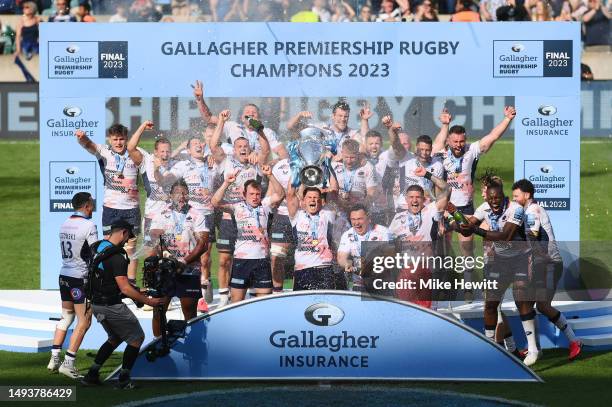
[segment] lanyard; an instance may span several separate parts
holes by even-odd
[[[201,186],[206,189],[209,189],[210,184],[209,173],[209,169],[208,164],[206,159],[204,157],[203,162],[200,171]],[[197,170],[197,163],[194,161],[196,168]]]
[[[498,231],[500,230],[499,221],[500,217],[503,215],[506,210],[507,204],[508,204],[508,200],[509,199],[505,198],[501,209],[499,213],[500,214],[494,214],[492,210],[491,211],[489,217],[491,229],[493,231]]]
[[[248,140],[250,147],[252,150],[256,150],[258,138],[258,134],[255,132],[250,131],[242,125],[238,125],[239,130],[240,129],[242,136]]]
[[[449,148],[447,152],[447,156],[450,160],[454,168],[454,172],[456,173],[460,173],[462,169],[462,163],[464,155],[458,158],[454,156],[450,148]]]
[[[408,217],[407,221],[408,220],[409,229],[414,235],[421,228],[422,222],[422,215],[420,211],[418,214],[414,215],[409,211],[407,211]]]
[[[173,209],[172,211],[172,215],[175,226],[175,230],[177,234],[182,234],[184,226],[184,222],[185,222],[187,215],[187,211],[178,211]],[[179,217],[177,220],[176,213],[179,213]]]
[[[91,219],[91,216],[87,216],[83,213],[79,211],[75,211],[71,216],[80,217],[86,219]]]
[[[343,180],[344,188],[343,188],[346,193],[351,192],[353,184],[355,172],[357,171],[357,169],[351,170],[349,170],[345,165],[345,170]]]
[[[259,212],[260,206],[254,208],[249,205],[245,203],[245,205],[249,211],[251,215],[251,217],[255,218],[257,227],[259,229],[261,229],[260,210]]]
[[[368,242],[370,237],[370,235],[373,230],[374,229],[370,227],[364,236],[363,240],[360,239],[360,235],[355,232],[355,233],[357,236],[357,252],[358,256],[356,257],[361,257],[362,242]]]
[[[127,161],[128,155],[127,151],[122,154],[114,153],[113,153],[115,160],[117,173],[118,172],[122,174]]]
[[[379,160],[379,158],[377,157],[368,157],[367,159],[374,167],[378,164]]]
[[[311,235],[312,239],[316,240],[318,231],[320,216],[319,214],[313,216],[308,214]]]

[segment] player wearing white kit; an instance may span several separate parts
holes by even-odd
[[[141,167],[142,178],[147,197],[145,204],[143,223],[143,234],[145,243],[150,241],[149,233],[152,220],[164,210],[169,200],[168,193],[170,188],[162,184],[158,183],[154,176],[156,166],[162,171],[166,171],[170,169],[174,163],[171,159],[172,151],[171,143],[166,137],[159,137],[155,141],[153,154],[138,148],[139,143],[142,135],[145,130],[152,130],[154,125],[152,121],[145,121],[141,125],[130,138],[127,145],[127,150],[130,157],[135,164]]]
[[[422,187],[415,185],[410,186],[405,194],[407,209],[396,214],[389,227],[389,231],[395,240],[399,241],[403,252],[407,252],[414,256],[423,256],[427,257],[433,255],[433,241],[437,234],[437,223],[441,218],[440,214],[445,210],[450,194],[450,189],[445,181],[432,174],[422,167],[417,167],[413,175],[429,179],[438,189],[435,201],[425,205],[425,193]],[[401,299],[413,302],[425,307],[431,307],[432,301],[431,290],[423,289],[416,289],[412,290],[396,290],[396,296]],[[424,257],[422,263],[416,270],[410,269],[402,269],[399,274],[399,279],[419,281],[431,278],[431,270]]]
[[[273,286],[273,292],[282,292],[285,275],[285,269],[288,254],[293,244],[293,233],[290,219],[289,219],[286,201],[284,199],[273,213],[270,233],[271,241],[271,245],[270,249]],[[285,195],[287,186],[291,178],[291,171],[288,159],[282,159],[275,164],[272,170],[275,177],[283,188]]]
[[[230,119],[230,110],[223,110],[218,117],[218,124],[211,139],[211,149],[215,161],[219,162],[220,171],[226,179],[239,171],[235,182],[228,187],[223,200],[227,203],[237,203],[243,200],[243,186],[249,180],[257,180],[261,178],[260,166],[267,162],[270,151],[270,147],[263,131],[263,127],[258,129],[259,143],[262,149],[257,153],[253,164],[252,152],[248,140],[239,136],[234,142],[234,153],[230,156],[225,154],[219,144],[225,123]],[[219,225],[219,234],[217,240],[217,249],[219,253],[219,271],[218,275],[220,300],[219,306],[225,306],[229,299],[229,284],[232,256],[234,252],[236,236],[238,232],[235,219],[230,212],[224,212]]]
[[[522,206],[504,196],[503,185],[491,181],[487,187],[486,200],[475,212],[473,216],[467,216],[469,223],[457,225],[458,231],[465,235],[476,234],[493,243],[494,253],[491,266],[487,267],[485,278],[492,282],[496,282],[497,288],[486,291],[484,312],[485,334],[489,339],[494,340],[498,314],[497,310],[507,288],[512,284],[514,298],[528,342],[528,352],[524,361],[525,365],[532,365],[537,360],[539,353],[537,345],[535,326],[535,312],[533,308],[533,303],[528,302],[528,286],[531,263],[531,249],[527,243],[523,225],[525,212]],[[484,230],[478,227],[484,220],[489,226],[489,230]]]
[[[365,289],[361,276],[362,266],[362,242],[383,242],[391,240],[391,236],[389,230],[382,225],[371,223],[367,209],[364,205],[358,204],[351,208],[349,215],[350,222],[352,227],[342,235],[338,249],[337,258],[338,265],[348,274],[352,275],[353,287],[353,291],[364,291]]]
[[[532,281],[535,285],[535,304],[538,311],[546,316],[566,337],[569,343],[569,360],[573,360],[581,353],[582,343],[576,336],[564,315],[558,310],[552,306],[552,300],[559,280],[563,272],[563,260],[559,251],[550,219],[546,210],[535,201],[534,196],[535,189],[533,184],[525,178],[514,183],[513,188],[513,197],[516,203],[523,206],[525,210],[525,230],[527,239],[532,243],[533,253],[533,266]]]
[[[91,141],[82,130],[77,130],[75,134],[80,145],[90,153],[96,156],[100,165],[104,178],[104,197],[102,215],[103,234],[107,236],[110,232],[110,226],[119,219],[123,219],[132,225],[135,236],[128,241],[124,248],[130,257],[134,254],[138,231],[140,230],[140,223],[139,194],[137,180],[139,168],[130,157],[127,151],[127,128],[120,124],[114,124],[108,130],[108,145],[97,144]],[[131,259],[128,268],[128,280],[135,284],[138,259]]]
[[[450,128],[446,143],[448,147],[444,150],[444,143],[434,143],[433,154],[440,153],[447,176],[447,181],[452,190],[450,201],[463,215],[474,215],[473,199],[474,191],[473,184],[477,163],[481,155],[487,153],[502,136],[516,115],[516,110],[511,105],[504,108],[504,119],[488,134],[473,144],[466,144],[466,129],[462,126],[455,125]],[[468,236],[458,235],[461,254],[465,257],[474,257],[473,236]],[[472,269],[465,269],[464,276],[465,281],[471,281]],[[472,292],[466,292],[468,301],[472,296]]]
[[[340,210],[339,216],[344,220],[347,226],[341,233],[347,230],[350,226],[348,222],[348,210],[354,205],[358,203],[363,203],[369,209],[376,196],[377,190],[381,182],[378,178],[374,167],[368,161],[362,166],[359,150],[360,147],[357,141],[351,139],[344,141],[342,147],[341,158],[341,162],[336,161],[332,165],[338,184],[339,190],[337,203]]]
[[[98,236],[95,223],[90,219],[95,207],[92,196],[85,192],[79,192],[72,197],[72,205],[75,211],[60,227],[59,237],[62,259],[62,267],[59,274],[59,285],[62,304],[62,318],[56,326],[50,360],[47,368],[53,372],[59,372],[71,378],[75,379],[80,376],[75,365],[76,354],[91,323],[91,312],[86,308],[84,286],[88,271],[88,262],[91,257],[90,246],[98,240]],[[60,364],[60,352],[68,330],[75,318],[75,312],[77,317],[77,324],[70,338],[70,342],[65,357],[64,362]]]
[[[151,246],[157,256],[163,256],[166,252],[178,261],[181,266],[180,274],[176,276],[175,285],[175,292],[167,293],[169,298],[175,296],[180,299],[184,320],[190,320],[197,315],[197,301],[202,295],[200,290],[201,256],[208,246],[209,229],[206,225],[205,216],[198,210],[189,205],[189,188],[184,180],[180,179],[171,186],[170,192],[171,202],[160,214],[153,219],[151,227]],[[160,318],[159,310],[154,308],[153,325],[153,334],[157,336],[161,335]],[[165,314],[170,301],[165,301],[163,310]]]
[[[211,150],[206,150],[199,137],[191,137],[188,141],[187,146],[188,158],[175,163],[169,170],[162,173],[163,167],[156,167],[155,178],[163,185],[169,185],[180,179],[184,180],[189,189],[189,204],[192,209],[199,212],[204,218],[209,232],[207,247],[200,260],[202,285],[207,285],[210,278],[210,270],[212,245],[215,241],[214,224],[214,209],[211,202],[212,193],[218,173],[218,166],[212,158]],[[201,299],[199,305],[200,310],[206,311],[208,307]],[[205,150],[210,152],[205,157]]]
[[[237,182],[239,170],[227,175],[222,185],[215,193],[212,199],[213,205],[225,212],[232,214],[235,220],[238,232],[236,237],[230,284],[231,290],[231,302],[235,303],[244,300],[248,288],[254,288],[256,296],[271,294],[273,289],[269,250],[268,223],[272,210],[278,206],[285,196],[283,189],[273,174],[270,166],[262,165],[261,172],[268,178],[269,184],[266,198],[262,199],[262,185],[252,178],[243,184],[243,197],[241,201],[228,203],[224,201],[224,197],[229,187]]]

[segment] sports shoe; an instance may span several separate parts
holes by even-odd
[[[220,296],[220,299],[217,306],[217,309],[219,309],[228,305],[229,301],[229,296]]]
[[[134,389],[137,387],[131,380],[129,377],[127,378],[122,380],[121,377],[115,386],[114,385],[115,389],[127,390]]]
[[[577,358],[580,354],[582,350],[582,346],[583,346],[582,342],[578,340],[569,343],[569,358],[567,358],[571,361]]]
[[[207,301],[204,299],[206,298],[200,298],[198,301],[197,307],[197,311],[202,313],[206,313],[209,311],[209,307]]]
[[[56,355],[52,355],[48,364],[47,369],[53,373],[57,373],[59,368],[61,364],[60,357],[59,355],[55,356]]]
[[[527,352],[527,354],[523,362],[526,366],[533,366],[542,355],[544,353],[541,351],[537,351],[535,352]]]
[[[102,385],[101,380],[100,382],[99,374],[94,375],[89,372],[81,379],[81,383],[85,386],[97,386]]]
[[[85,377],[81,374],[80,375],[78,370],[74,365],[70,365],[68,364],[64,361],[59,368],[59,373],[60,373],[70,378],[75,379],[80,379]]]
[[[521,360],[524,360],[527,355],[527,351],[526,350],[522,350],[516,349],[512,352],[511,352],[514,356]]]

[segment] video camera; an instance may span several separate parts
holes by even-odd
[[[143,275],[143,285],[147,290],[147,295],[156,298],[160,298],[172,295],[175,289],[176,281],[176,276],[182,273],[183,269],[183,264],[173,258],[167,258],[156,256],[150,256],[144,260]]]

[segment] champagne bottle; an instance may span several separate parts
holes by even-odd
[[[459,211],[453,204],[449,202],[447,206],[447,210],[451,215],[457,224],[458,225],[465,224],[469,224],[468,220],[467,219],[464,214]]]
[[[257,131],[262,130],[263,130],[264,127],[262,122],[256,119],[251,116],[245,116],[245,117],[248,121],[250,127]]]

